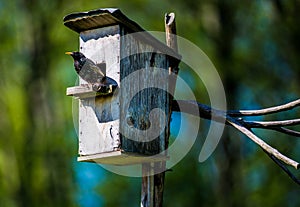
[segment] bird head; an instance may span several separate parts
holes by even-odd
[[[65,54],[69,55],[73,57],[73,59],[78,61],[86,58],[83,53],[79,52],[75,51],[77,52],[66,52]]]

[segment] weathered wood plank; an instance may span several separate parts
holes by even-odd
[[[168,74],[169,60],[167,55],[159,53],[158,49],[150,45],[146,44],[134,36],[128,35],[128,31],[122,27],[121,30],[121,50],[120,71],[121,75],[120,100],[120,126],[122,133],[121,141],[123,150],[127,152],[134,152],[146,155],[150,155],[157,154],[165,150],[165,141],[166,131],[169,128],[167,119],[169,110],[168,79]],[[152,124],[152,127],[156,126],[157,130],[154,132],[160,132],[157,137],[150,141],[147,139],[153,135],[146,132]],[[150,121],[150,114],[153,109],[160,109],[162,113],[155,115],[151,124]],[[128,127],[128,118],[131,120],[132,128]],[[127,84],[125,86],[121,84]]]
[[[89,155],[83,156],[78,157],[77,161],[84,162],[94,162],[102,164],[124,165],[128,165],[144,163],[149,163],[162,161],[166,161],[170,158],[169,157],[160,155],[152,156],[147,156],[139,155],[135,153],[129,153],[123,152],[119,150],[120,151],[115,151],[102,153]]]
[[[118,150],[120,146],[119,129],[119,100],[118,89],[113,95],[103,96],[96,96],[95,91],[93,94],[91,87],[84,89],[80,88],[71,89],[73,92],[79,89],[79,93],[75,94],[80,97],[79,103],[79,155],[87,155]],[[96,63],[106,63],[106,75],[114,79],[119,86],[120,82],[119,67],[119,56],[118,54],[120,45],[119,36],[119,25],[85,31],[80,33],[80,51]],[[84,80],[80,79],[80,84],[84,85],[88,84]],[[80,92],[88,92],[84,93],[80,94]],[[88,98],[91,94],[92,96]]]
[[[97,92],[96,92],[93,90],[91,85],[79,85],[81,86],[68,87],[66,91],[66,95],[68,96],[72,96],[83,99],[84,98],[89,98],[99,96],[104,96],[112,94],[116,88],[116,86],[112,85],[110,85],[102,89]]]

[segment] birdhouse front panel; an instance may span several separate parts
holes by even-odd
[[[96,96],[79,100],[79,155],[88,155],[106,152],[114,151],[120,146],[119,129],[119,118],[120,114],[119,107],[119,97],[117,91],[114,95],[106,96]],[[80,33],[80,50],[85,56],[93,61],[97,64],[101,64],[105,68],[104,71],[105,75],[114,79],[119,86],[120,82],[120,63],[119,65],[120,38],[119,25],[84,31]],[[86,81],[80,78],[79,84],[87,84]]]

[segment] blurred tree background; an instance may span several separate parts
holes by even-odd
[[[62,18],[69,13],[107,7],[117,7],[147,30],[164,31],[164,13],[172,11],[176,13],[178,34],[199,46],[213,61],[224,83],[229,109],[254,109],[284,103],[300,97],[299,87],[300,75],[300,29],[299,25],[300,13],[300,2],[296,0],[257,0],[251,1],[217,0],[168,0],[164,1],[156,0],[149,1],[135,0],[88,1],[44,0],[0,0],[0,58],[0,183],[0,207],[25,206],[139,206],[140,179],[124,177],[107,172],[97,165],[76,162],[77,148],[77,136],[73,125],[72,110],[72,99],[65,96],[66,87],[73,86],[77,77],[73,69],[71,60],[63,52],[78,49],[78,35],[63,26]],[[198,163],[197,159],[209,122],[200,126],[199,138],[190,153],[166,175],[164,206],[180,207],[185,206],[252,206],[300,206],[300,188],[287,177],[258,147],[234,130],[227,128],[214,154],[204,163]],[[256,131],[275,147],[299,161],[300,157],[300,141],[293,137],[266,131]],[[208,98],[203,95],[200,80],[187,70],[182,69],[179,75],[192,85],[199,102],[208,103]],[[267,117],[274,119],[285,119],[299,117],[299,112],[294,110]],[[172,128],[178,127],[173,123]]]

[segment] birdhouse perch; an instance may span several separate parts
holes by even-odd
[[[79,104],[79,161],[86,161],[107,164],[122,165],[161,161],[167,159],[166,149],[168,144],[169,129],[172,94],[169,78],[169,68],[179,63],[180,56],[167,46],[156,39],[134,22],[129,19],[118,9],[100,9],[91,11],[71,14],[64,17],[64,25],[71,29],[79,34],[80,52],[97,64],[105,65],[104,74],[117,82],[118,87],[108,87],[105,92],[95,92],[83,79],[79,78],[79,86],[67,88],[67,95],[78,98]],[[151,140],[146,139],[149,134],[145,133],[142,137],[138,134],[152,127],[156,127],[158,134]],[[157,108],[160,113],[151,113]]]

